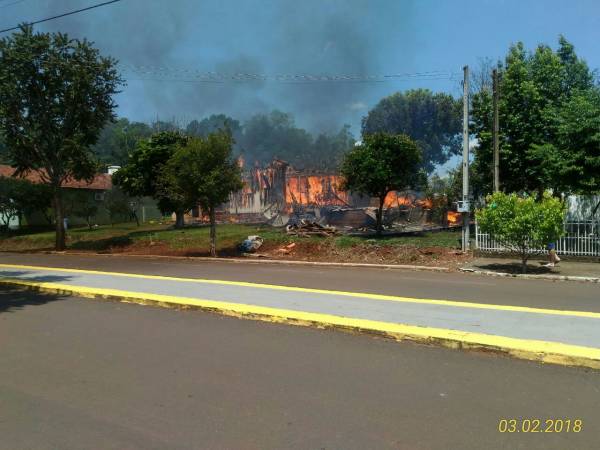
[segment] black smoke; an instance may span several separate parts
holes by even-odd
[[[115,57],[125,66],[147,66],[177,72],[177,76],[123,72],[129,83],[118,99],[121,114],[136,120],[174,120],[183,123],[212,114],[224,113],[243,121],[252,115],[278,109],[293,113],[298,124],[315,132],[337,130],[345,123],[351,123],[357,132],[360,119],[379,98],[399,88],[385,83],[353,82],[282,82],[270,81],[193,83],[180,69],[229,74],[237,73],[335,75],[368,75],[381,74],[393,67],[399,70],[412,60],[414,46],[411,41],[412,1],[381,0],[123,0],[118,3],[39,25],[38,30],[67,32],[73,36],[93,40],[103,53]],[[94,0],[31,0],[1,11],[0,25],[10,25],[26,20],[33,20],[94,4]]]

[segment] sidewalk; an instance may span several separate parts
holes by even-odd
[[[271,285],[245,282],[116,273],[96,271],[0,264],[0,283],[93,298],[106,298],[143,303],[158,303],[169,306],[185,306],[217,311],[225,314],[274,321],[375,333],[400,340],[405,339],[438,344],[456,348],[481,348],[505,353],[522,358],[564,364],[600,368],[600,313],[452,301],[441,299],[427,299]]]
[[[530,259],[528,263],[528,275],[541,275],[561,277],[575,277],[600,278],[600,262],[589,262],[562,260],[559,264],[552,268],[544,267],[547,261],[543,256]],[[476,271],[505,273],[514,274],[521,274],[521,263],[518,259],[487,257],[479,257],[464,265],[461,269],[471,269]]]

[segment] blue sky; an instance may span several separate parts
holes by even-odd
[[[502,59],[511,43],[522,40],[529,49],[543,42],[555,47],[559,33],[564,34],[594,69],[600,67],[600,2],[589,0],[568,1],[544,0],[301,0],[124,0],[116,4],[38,26],[43,31],[66,31],[77,37],[88,37],[106,54],[112,55],[125,64],[234,73],[337,75],[341,74],[374,75],[439,71],[457,73],[456,79],[395,81],[375,83],[284,83],[271,81],[247,83],[188,83],[169,81],[139,81],[139,76],[127,73],[128,85],[118,97],[119,114],[135,120],[174,119],[182,122],[216,113],[226,113],[242,120],[257,112],[265,112],[275,108],[293,113],[298,124],[314,131],[334,131],[347,122],[358,135],[361,118],[379,99],[396,91],[419,87],[460,95],[460,73],[463,65],[476,66],[480,58]],[[0,0],[0,28],[90,5],[101,0],[26,0],[13,4],[16,0]]]

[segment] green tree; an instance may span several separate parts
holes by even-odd
[[[116,121],[108,123],[101,132],[98,142],[94,147],[100,162],[107,165],[118,165],[122,166],[126,164],[128,160],[129,154],[133,152],[141,140],[149,138],[153,132],[150,126],[144,123],[138,122],[131,122],[125,118],[121,118]]]
[[[77,191],[71,196],[70,201],[69,212],[75,216],[84,219],[90,230],[92,229],[93,221],[99,211],[98,203],[92,195],[85,191]]]
[[[176,151],[179,146],[183,146],[187,143],[189,138],[178,132],[167,131],[155,134],[148,140],[141,141],[135,151],[131,153],[128,163],[113,175],[113,182],[131,196],[136,197],[150,196],[157,200],[159,208],[163,214],[176,213],[176,227],[184,227],[184,213],[189,209],[188,205],[171,191],[165,189],[159,182],[166,165]]]
[[[384,98],[362,119],[362,135],[380,132],[395,134],[406,134],[418,144],[423,151],[422,165],[428,173],[432,172],[435,165],[444,164],[450,157],[459,153],[461,148],[462,110],[462,103],[448,94],[442,93],[433,93],[425,88],[403,92],[398,92]]]
[[[14,198],[17,202],[19,207],[19,215],[20,219],[27,217],[31,217],[34,213],[41,213],[50,225],[52,222],[52,206],[53,192],[50,186],[43,184],[35,184],[27,180],[18,180],[21,182]]]
[[[21,224],[24,217],[27,217],[36,212],[40,212],[46,216],[52,200],[52,190],[46,185],[35,184],[25,179],[6,177],[0,177],[0,215],[4,217],[6,224],[14,217],[18,217]]]
[[[165,196],[176,199],[180,204],[184,205],[189,209],[199,203],[203,210],[208,211],[210,220],[210,252],[212,256],[216,256],[216,207],[228,200],[230,194],[242,188],[241,172],[239,167],[232,157],[233,138],[228,131],[219,131],[208,134],[206,138],[192,138],[185,144],[180,146],[165,166],[160,181]]]
[[[197,120],[193,120],[186,126],[186,134],[190,136],[206,138],[211,133],[216,132],[222,129],[228,129],[236,141],[242,134],[242,127],[238,121],[224,114],[214,114],[199,121]]]
[[[151,123],[151,128],[153,133],[170,132],[182,133],[181,127],[179,125],[174,119],[169,121],[157,120]]]
[[[19,184],[21,180],[17,180],[13,178],[4,177],[0,177],[0,221],[3,229],[7,230],[12,219],[18,217],[19,213],[19,206],[15,198],[16,189],[18,189],[17,184]]]
[[[344,179],[343,189],[378,198],[379,202],[376,218],[377,222],[377,234],[380,235],[383,229],[382,218],[385,199],[388,192],[422,187],[425,183],[425,174],[419,170],[422,159],[422,151],[412,139],[405,135],[392,135],[384,133],[376,133],[364,136],[362,144],[354,147],[351,151],[346,154],[341,167],[341,173]]]
[[[106,192],[104,200],[104,207],[108,213],[111,224],[111,226],[118,222],[119,220],[123,221],[127,221],[131,219],[131,202],[130,198],[123,190],[116,186],[114,186],[111,190]]]
[[[516,194],[507,194],[498,192],[487,197],[487,206],[476,211],[476,217],[481,231],[488,234],[497,242],[510,251],[516,253],[521,258],[523,274],[527,272],[527,261],[534,254],[542,252],[548,244],[556,241],[564,233],[565,203],[545,192],[540,200],[532,196],[520,197]]]
[[[5,142],[5,140],[0,131],[0,164],[9,164],[10,162],[9,154],[8,153],[8,149]]]
[[[305,130],[297,127],[292,116],[280,111],[274,111],[269,114],[257,114],[246,121],[244,125],[244,132],[240,139],[239,146],[249,164],[257,163],[264,164],[271,162],[275,157],[283,159],[297,167],[304,167],[309,159],[305,157],[312,147],[314,138]]]
[[[554,153],[558,153],[561,159],[561,163],[559,167],[559,175],[564,186],[573,193],[586,194],[596,194],[600,192],[600,89],[594,88],[572,96],[564,105],[557,116],[557,149],[553,149]]]
[[[554,51],[546,45],[540,45],[530,54],[521,42],[511,47],[503,65],[499,68],[500,84],[499,118],[500,126],[500,165],[501,187],[508,192],[522,191],[542,193],[546,188],[558,192],[594,193],[600,189],[597,173],[600,166],[598,113],[600,109],[600,98],[593,74],[584,61],[577,56],[573,47],[565,38],[561,36],[558,50]],[[492,98],[489,90],[483,90],[474,95],[472,115],[474,132],[478,140],[473,170],[481,182],[480,190],[490,193],[493,167],[492,140]]]
[[[56,227],[56,250],[65,249],[65,232],[63,224],[63,202],[61,186],[68,179],[93,179],[97,166],[91,147],[95,144],[102,129],[107,122],[114,119],[115,104],[112,98],[122,81],[116,70],[116,60],[102,56],[88,41],[72,39],[62,33],[34,33],[32,26],[23,26],[20,31],[0,40],[0,133],[4,135],[10,159],[19,174],[37,170],[43,182],[52,187]]]
[[[355,141],[354,137],[350,131],[350,125],[344,125],[337,134],[322,133],[317,136],[313,144],[304,167],[316,169],[324,171],[335,172],[338,170],[340,165],[343,160],[345,154],[353,148]]]

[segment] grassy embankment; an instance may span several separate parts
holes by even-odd
[[[417,236],[385,237],[377,239],[351,236],[319,237],[306,238],[286,235],[284,231],[267,226],[233,225],[219,225],[217,230],[218,250],[220,256],[239,256],[237,245],[249,235],[259,234],[266,241],[258,253],[271,257],[323,261],[347,261],[405,263],[434,263],[456,258],[455,252],[460,234],[455,232],[424,233]],[[146,224],[139,227],[130,223],[112,226],[101,226],[92,230],[85,228],[72,229],[68,231],[68,247],[70,251],[191,256],[207,256],[209,251],[209,227],[193,227],[177,230],[166,225]],[[50,231],[31,233],[14,233],[0,237],[0,251],[37,251],[52,250],[54,242],[54,233]],[[278,250],[293,243],[294,247],[286,252]]]

